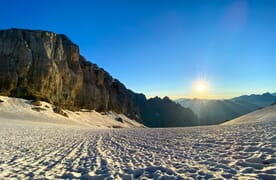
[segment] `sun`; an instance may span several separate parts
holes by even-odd
[[[209,92],[209,86],[210,88],[209,84],[210,85],[208,80],[205,78],[199,78],[195,80],[193,84],[193,92],[195,97],[202,98],[206,98]]]
[[[198,83],[200,84],[197,84],[196,89],[198,92],[202,92],[201,93],[206,91],[206,85],[202,83]]]

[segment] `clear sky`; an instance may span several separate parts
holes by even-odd
[[[227,98],[243,94],[270,92],[276,92],[276,0],[203,0],[199,1],[193,0],[117,0],[50,0],[46,1],[30,0],[11,0],[1,2],[0,13],[0,29],[7,29],[12,27],[47,30],[65,34],[74,42],[80,46],[81,54],[91,61],[108,71],[111,75],[125,84],[127,88],[143,93],[149,96],[168,96],[173,98],[182,97]],[[207,87],[207,91],[203,93],[196,92],[194,85],[201,80]]]

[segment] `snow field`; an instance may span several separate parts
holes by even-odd
[[[64,111],[70,116],[67,118],[53,112],[50,104],[42,102],[43,106],[51,107],[41,112],[34,111],[28,101],[16,98],[0,97],[4,102],[0,102],[0,179],[276,179],[276,105],[259,110],[223,124],[224,125],[180,128],[154,129],[142,128],[134,129],[128,127],[141,127],[141,124],[128,119],[124,116],[110,112],[103,114],[95,112],[80,112]],[[117,129],[108,128],[117,125],[129,128]],[[124,123],[116,121],[118,117],[122,118]]]
[[[2,121],[0,128],[0,179],[18,178],[23,179],[33,178],[60,179],[68,178],[97,179],[194,179],[206,178],[236,179],[240,178],[251,179],[271,179],[276,178],[276,121],[268,121],[261,123],[253,123],[186,128],[154,129],[109,129],[103,130],[83,128],[76,126],[65,126],[57,124],[49,124],[24,121]]]

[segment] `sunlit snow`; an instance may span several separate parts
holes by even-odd
[[[0,179],[15,178],[25,179],[30,178],[38,179],[42,178],[51,179],[65,178],[100,179],[108,178],[113,179],[196,179],[218,178],[271,179],[276,178],[276,105],[256,112],[254,115],[244,116],[242,121],[238,120],[222,125],[200,127],[157,129],[141,128],[137,129],[97,129],[73,121],[68,124],[66,118],[57,123],[48,116],[41,116],[42,120],[30,121],[15,115],[15,112],[10,117],[6,111],[5,115],[0,114]],[[257,116],[257,114],[266,114],[268,118],[249,119]],[[6,102],[0,103],[1,114],[6,108],[7,98]],[[12,111],[23,110],[20,108],[13,108]]]

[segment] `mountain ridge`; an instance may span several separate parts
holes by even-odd
[[[0,30],[0,95],[23,98],[44,100],[53,104],[70,110],[89,109],[95,110],[99,112],[112,111],[124,114],[128,117],[147,124],[154,115],[144,116],[150,111],[158,111],[147,105],[153,100],[148,101],[144,94],[136,93],[126,88],[124,84],[114,78],[107,72],[93,63],[85,59],[80,53],[79,47],[74,43],[64,34],[58,34],[48,31],[12,28],[7,30]],[[181,121],[180,125],[185,125],[185,121],[192,121],[196,125],[197,118],[191,110],[183,108],[178,112],[165,112],[171,114],[171,118],[178,117]],[[179,106],[170,100],[164,99],[156,99],[152,101],[160,101],[169,104],[170,108]],[[145,105],[148,109],[144,109]]]
[[[230,99],[214,100],[199,99],[195,99],[181,98],[175,101],[180,104],[184,107],[192,109],[198,117],[201,124],[204,125],[208,125],[221,123],[230,120],[259,109],[270,105],[276,102],[276,97],[269,93],[264,93],[260,95],[258,94],[244,95]]]

